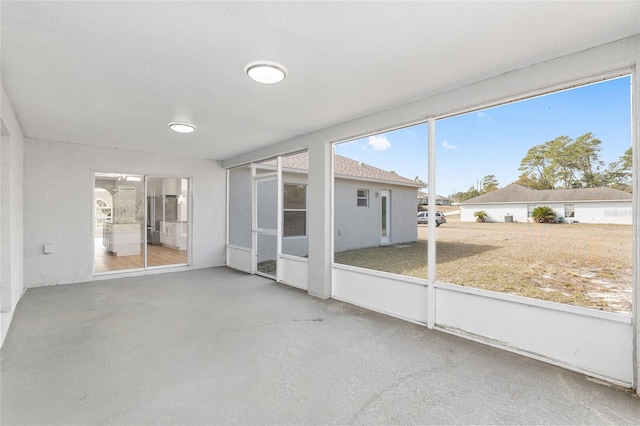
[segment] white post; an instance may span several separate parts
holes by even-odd
[[[332,296],[331,285],[331,266],[333,257],[332,242],[332,228],[331,191],[333,177],[332,170],[332,145],[328,143],[319,143],[310,145],[308,153],[309,160],[308,181],[308,192],[309,206],[308,210],[309,230],[308,293],[314,296],[322,298],[328,298]]]
[[[429,219],[428,223],[427,264],[427,279],[428,283],[427,296],[427,328],[434,328],[436,320],[436,293],[435,289],[436,269],[436,220],[435,213],[436,183],[435,132],[436,119],[432,117],[428,121],[428,211]]]
[[[632,313],[633,325],[633,356],[634,372],[632,386],[636,389],[636,393],[640,396],[640,388],[639,384],[640,376],[640,291],[638,287],[638,282],[640,275],[637,268],[640,268],[640,238],[638,234],[640,230],[640,135],[640,79],[638,76],[638,70],[635,65],[632,70],[631,83],[632,91],[631,95],[632,105],[632,161],[633,213],[632,229],[633,231],[633,272],[632,279],[633,309]]]
[[[276,282],[281,282],[281,278],[282,274],[281,269],[282,238],[283,210],[283,193],[282,170],[282,156],[277,156],[277,226],[277,230],[276,234],[277,238],[276,251],[277,251],[276,258]]]

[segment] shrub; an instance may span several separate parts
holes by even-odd
[[[532,212],[532,217],[535,222],[540,223],[551,223],[555,222],[556,215],[552,208],[545,206],[539,206],[534,208]]]
[[[478,211],[474,212],[474,216],[476,217],[476,222],[486,222],[488,218],[488,214],[484,211],[480,210],[482,211]]]

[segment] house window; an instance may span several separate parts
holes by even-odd
[[[283,199],[283,237],[306,236],[306,185],[294,184],[284,184]]]
[[[363,189],[358,189],[357,192],[357,206],[368,207],[369,203],[369,190]]]
[[[536,205],[528,205],[527,208],[527,217],[530,218],[532,217],[532,213],[533,211],[536,207]]]
[[[565,211],[564,216],[567,218],[574,218],[575,216],[575,205],[573,204],[565,204],[564,211]]]

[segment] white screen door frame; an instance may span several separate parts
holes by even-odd
[[[281,242],[282,216],[282,184],[281,157],[277,157],[275,170],[257,173],[259,165],[252,163],[252,273],[280,281],[280,256],[282,251]],[[263,193],[272,182],[275,186],[275,191],[271,191],[265,195]],[[267,217],[263,216],[266,208]],[[274,212],[267,211],[275,208]]]

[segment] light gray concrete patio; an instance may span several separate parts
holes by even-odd
[[[11,329],[2,350],[1,424],[462,424],[611,424],[639,423],[640,400],[626,392],[595,383],[583,375],[332,300],[320,300],[284,285],[224,268],[209,269],[32,289],[28,290],[19,305]]]

